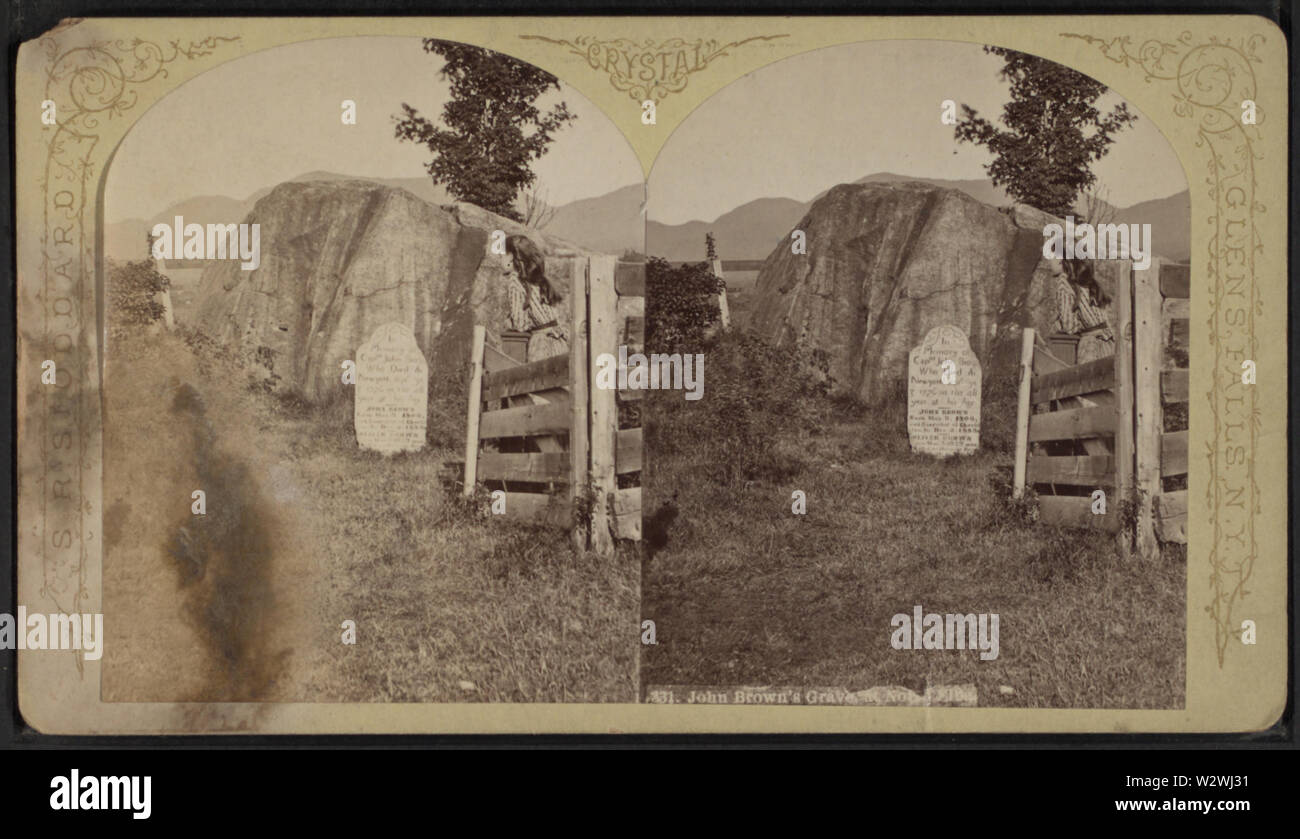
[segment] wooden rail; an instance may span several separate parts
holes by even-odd
[[[1114,356],[1073,365],[1054,356],[1032,329],[1026,327],[1022,357],[1028,369],[1022,373],[1020,402],[1038,413],[1023,410],[1018,414],[1016,480],[1035,487],[1038,493],[1040,520],[1048,525],[1119,530],[1119,511],[1116,507],[1118,479],[1116,438],[1122,412],[1114,395],[1120,375]],[[1092,496],[1097,488],[1107,494],[1104,503],[1099,506]]]
[[[1025,329],[1014,473],[1016,495],[1028,484],[1038,490],[1040,519],[1047,524],[1119,530],[1121,505],[1136,501],[1135,531],[1120,537],[1127,551],[1130,537],[1141,555],[1154,556],[1161,542],[1186,542],[1187,494],[1184,488],[1164,490],[1165,482],[1188,475],[1188,430],[1165,428],[1167,406],[1188,403],[1189,370],[1166,364],[1167,348],[1186,348],[1190,313],[1188,267],[1154,261],[1148,270],[1135,270],[1130,262],[1121,266],[1114,311],[1115,355],[1074,365],[1054,356],[1032,329]],[[1107,494],[1104,514],[1091,496],[1097,488]]]
[[[566,355],[558,355],[538,361],[523,364],[491,374],[490,382],[483,389],[482,398],[486,400],[497,399],[565,386],[569,385],[569,368],[570,358]]]
[[[465,493],[470,495],[478,482],[506,492],[505,515],[510,518],[571,528],[574,547],[609,555],[617,538],[640,539],[640,487],[636,485],[642,462],[640,427],[618,428],[620,392],[593,388],[598,355],[607,351],[617,356],[619,342],[639,350],[644,340],[644,265],[619,263],[613,256],[570,259],[572,320],[569,353],[521,363],[486,343],[486,329],[475,326],[468,400]],[[590,521],[575,514],[578,499],[590,489],[592,496]]]

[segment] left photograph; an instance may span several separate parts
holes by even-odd
[[[591,385],[589,360],[606,344],[635,342],[643,320],[644,187],[640,164],[620,131],[581,94],[541,69],[491,50],[433,37],[355,37],[307,41],[235,58],[176,88],[145,112],[116,149],[103,175],[101,321],[105,631],[101,697],[105,702],[636,702],[640,617],[640,434],[638,411]]]

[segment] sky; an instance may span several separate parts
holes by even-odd
[[[669,224],[712,219],[746,202],[763,197],[785,197],[806,201],[829,187],[880,172],[944,179],[984,179],[983,165],[992,159],[982,147],[955,144],[952,126],[940,123],[941,102],[948,99],[973,106],[985,118],[997,119],[1008,96],[1008,84],[996,78],[1003,59],[983,53],[980,45],[957,42],[898,40],[836,46],[794,56],[751,73],[711,96],[674,131],[654,163],[648,184],[649,218]],[[1177,157],[1153,124],[1140,115],[1137,124],[1118,134],[1108,153],[1093,169],[1109,192],[1109,202],[1121,207],[1174,194],[1188,187]],[[1108,93],[1105,110],[1122,99]]]
[[[987,117],[997,117],[1006,98],[1007,85],[996,77],[1002,60],[983,53],[979,45],[938,41],[877,41],[822,49],[777,62],[736,81],[705,101],[676,129],[654,163],[649,182],[649,218],[666,223],[710,220],[758,197],[786,197],[804,201],[831,186],[880,172],[948,179],[982,178],[989,156],[983,148],[957,144],[939,117],[942,100],[970,104]],[[425,177],[426,147],[396,141],[392,119],[405,101],[435,119],[446,99],[446,85],[436,76],[442,59],[423,52],[419,37],[366,37],[316,40],[266,50],[228,62],[187,82],[150,108],[125,138],[110,166],[105,202],[106,220],[149,219],[176,202],[203,194],[241,198],[315,169],[368,178]],[[566,101],[579,118],[559,131],[547,155],[534,164],[542,191],[553,206],[600,195],[643,181],[641,169],[624,137],[602,112],[566,84],[541,102]],[[1123,131],[1095,168],[1112,204],[1122,207],[1167,196],[1188,188],[1180,164],[1152,123],[1140,115],[1137,125]],[[356,102],[357,125],[344,125],[339,118],[344,98]]]
[[[254,53],[219,66],[187,82],[151,107],[123,140],[109,169],[104,212],[109,223],[132,218],[149,219],[177,201],[204,195],[222,195],[242,200],[256,191],[316,170],[374,178],[427,177],[424,165],[432,155],[424,145],[395,140],[393,119],[406,101],[427,117],[438,119],[447,96],[447,85],[437,77],[443,59],[423,52],[420,37],[364,37],[308,41]],[[567,85],[560,93],[551,93],[538,104],[563,100],[578,117],[558,132],[546,156],[534,164],[541,189],[553,206],[602,194],[643,180],[642,169],[627,141],[600,110]],[[346,98],[356,102],[357,125],[343,125],[341,104]]]

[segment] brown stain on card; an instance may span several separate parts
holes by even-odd
[[[206,513],[182,518],[165,534],[162,549],[171,562],[184,604],[184,614],[206,648],[211,666],[203,700],[249,700],[263,697],[286,653],[272,649],[269,642],[276,615],[276,604],[272,589],[278,525],[251,469],[240,457],[219,445],[201,395],[187,383],[177,388],[169,409],[174,423],[188,430],[192,440],[190,468],[195,478],[194,485],[205,493]]]
[[[300,643],[301,579],[292,508],[277,507],[263,487],[271,455],[260,441],[243,379],[203,370],[176,335],[120,341],[106,363],[104,500],[106,505],[104,571],[105,650],[101,696],[109,702],[203,702],[281,700],[291,685],[292,646]],[[205,492],[205,514],[192,512],[194,490]]]

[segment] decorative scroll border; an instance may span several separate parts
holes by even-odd
[[[54,388],[41,388],[42,497],[41,548],[42,580],[39,593],[63,613],[79,612],[92,593],[87,588],[87,544],[96,534],[83,525],[96,516],[84,484],[96,468],[86,420],[95,413],[98,316],[93,235],[95,186],[105,153],[98,148],[104,120],[121,119],[139,103],[142,86],[168,78],[167,65],[181,58],[192,60],[211,55],[222,45],[241,40],[239,36],[210,36],[197,41],[171,40],[164,45],[139,39],[108,39],[68,46],[62,35],[74,31],[78,21],[67,21],[39,41],[46,58],[43,110],[53,104],[54,123],[46,127],[47,149],[40,184],[43,196],[40,294],[43,318],[35,344],[41,358],[55,360],[57,374]],[[82,652],[75,651],[78,674],[84,678]]]
[[[1242,124],[1242,100],[1255,100],[1257,85],[1254,64],[1262,63],[1256,52],[1265,39],[1261,34],[1232,40],[1211,37],[1198,44],[1186,30],[1172,43],[1152,39],[1135,46],[1128,36],[1104,38],[1078,33],[1060,33],[1061,37],[1080,39],[1099,49],[1106,59],[1142,71],[1144,82],[1172,82],[1173,113],[1196,123],[1196,146],[1207,151],[1205,184],[1215,212],[1204,221],[1214,228],[1206,249],[1210,311],[1206,324],[1213,353],[1211,388],[1205,395],[1211,409],[1213,435],[1206,443],[1205,455],[1211,473],[1204,499],[1213,529],[1210,554],[1212,600],[1205,610],[1214,623],[1219,667],[1223,667],[1229,640],[1241,632],[1233,626],[1233,606],[1244,602],[1258,552],[1255,518],[1261,506],[1254,462],[1262,420],[1254,387],[1241,383],[1241,360],[1258,358],[1256,318],[1264,315],[1256,277],[1256,255],[1264,249],[1255,222],[1267,209],[1256,197],[1256,162],[1263,158],[1254,145],[1260,138],[1258,126]],[[1263,120],[1263,111],[1257,108],[1257,123]]]
[[[591,69],[608,73],[611,85],[617,90],[628,93],[631,99],[639,103],[646,100],[661,101],[670,93],[680,92],[686,88],[691,74],[701,71],[716,59],[730,55],[730,50],[750,43],[789,37],[785,34],[752,37],[723,44],[714,38],[689,40],[678,37],[661,40],[624,38],[604,39],[583,35],[568,40],[536,35],[519,35],[522,40],[535,40],[566,48],[568,52],[583,58]],[[660,72],[656,72],[653,60],[649,63],[639,60],[646,56],[657,56],[661,58]],[[672,72],[667,65],[667,57],[670,53],[676,56]],[[676,68],[679,61],[687,65],[680,71]],[[627,64],[625,73],[620,58]]]

